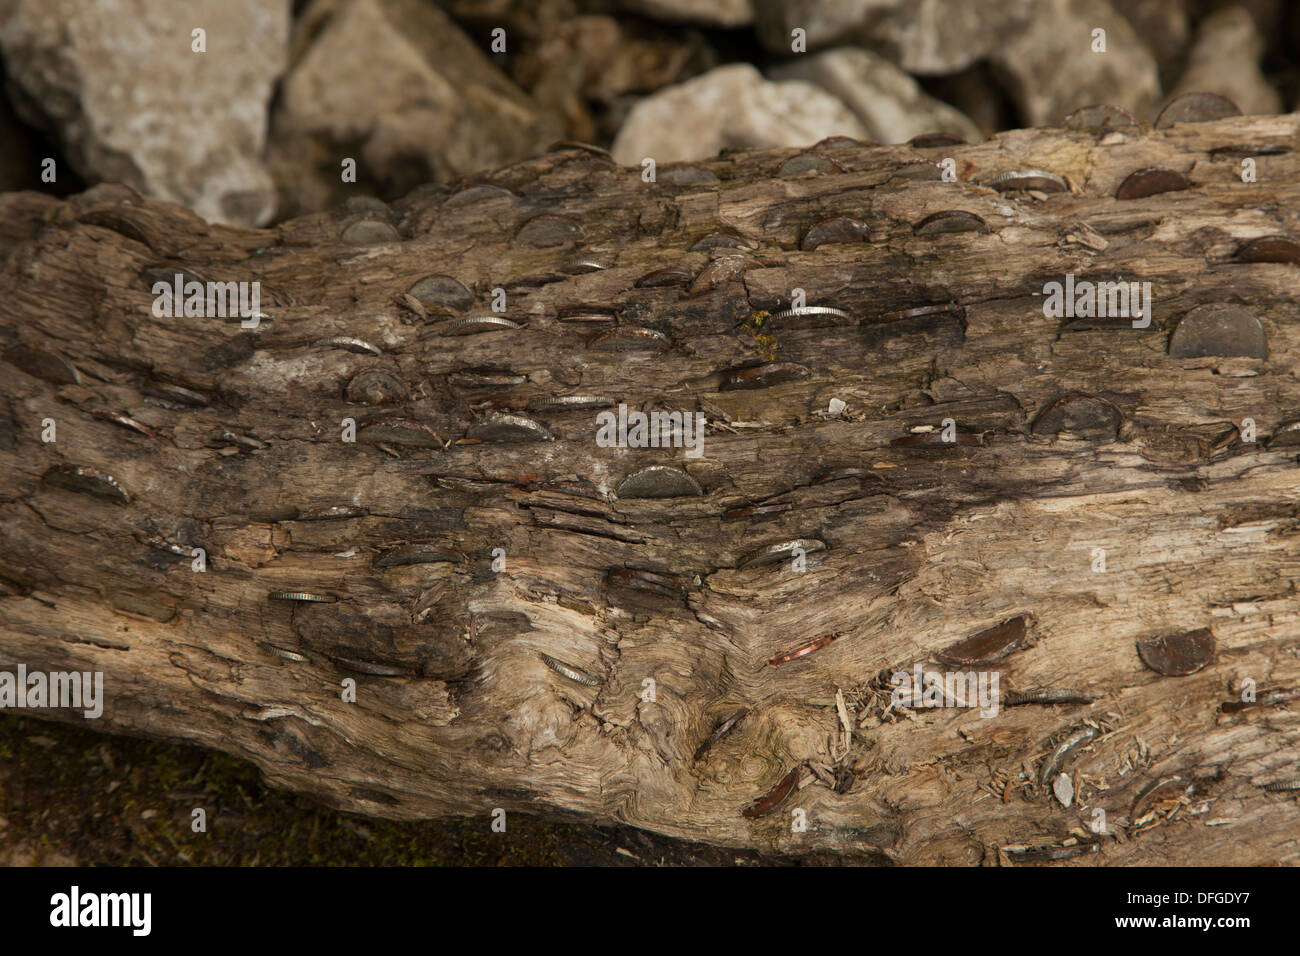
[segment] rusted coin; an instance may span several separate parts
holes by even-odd
[[[1205,122],[1241,115],[1241,111],[1231,99],[1220,94],[1207,92],[1188,92],[1174,98],[1162,109],[1154,124],[1156,129],[1164,129],[1176,123]]]
[[[1215,653],[1215,641],[1209,628],[1201,628],[1190,631],[1166,636],[1142,638],[1137,643],[1137,650],[1142,662],[1151,669],[1166,676],[1186,676],[1198,672],[1209,663]]]
[[[662,498],[700,496],[704,491],[695,479],[680,469],[668,466],[651,466],[633,473],[622,479],[616,487],[616,495],[620,498]]]
[[[1187,313],[1178,324],[1170,338],[1169,355],[1173,358],[1190,358],[1210,356],[1240,356],[1264,359],[1268,357],[1266,334],[1259,320],[1244,308],[1227,305],[1205,305],[1196,307]]]
[[[1163,193],[1188,189],[1192,185],[1184,174],[1171,169],[1159,167],[1149,167],[1135,171],[1127,176],[1117,189],[1115,196],[1116,200],[1131,200]]]
[[[1026,633],[1027,617],[1020,615],[954,644],[938,653],[938,659],[945,663],[960,665],[982,665],[1001,660],[1020,648]]]
[[[777,175],[781,177],[791,177],[814,173],[821,174],[839,171],[843,171],[843,166],[829,158],[810,153],[801,153],[782,162],[777,171]]]
[[[990,232],[987,223],[978,215],[960,210],[944,210],[927,216],[915,224],[914,231],[916,235],[932,235],[965,232]]]
[[[802,764],[796,766],[770,789],[741,811],[742,816],[749,818],[756,818],[769,814],[779,807],[797,788],[801,776]]]
[[[467,437],[474,438],[487,443],[510,443],[540,441],[552,441],[553,437],[544,425],[524,416],[504,413],[495,413],[484,417],[471,425],[467,431]]]
[[[737,726],[750,711],[746,708],[740,708],[729,713],[719,719],[708,736],[695,751],[692,760],[696,764],[720,741]]]

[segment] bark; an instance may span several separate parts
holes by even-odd
[[[1300,776],[1298,715],[1265,695],[1300,687],[1296,452],[1281,426],[1300,416],[1295,262],[1247,263],[1237,251],[1253,237],[1300,233],[1296,115],[1231,119],[1104,138],[1052,129],[1012,132],[977,146],[868,148],[838,140],[787,166],[793,151],[735,153],[648,181],[590,150],[562,149],[453,190],[427,187],[388,209],[361,204],[261,231],[209,225],[182,209],[104,186],[64,202],[30,192],[0,196],[0,322],[1,652],[6,666],[103,672],[108,703],[98,728],[215,747],[253,760],[272,782],[347,809],[402,819],[530,809],[592,822],[616,820],[708,843],[897,863],[1292,863],[1300,861],[1295,793],[1266,787]],[[890,708],[890,673],[937,669],[998,672],[1001,690],[1075,689],[1093,702],[1005,707],[987,720],[975,708]],[[676,448],[600,448],[593,409],[555,410],[546,399],[587,394],[636,409],[703,412],[710,423],[699,459]],[[1154,321],[1089,329],[1044,315],[1043,284],[1066,276],[1152,282]],[[212,280],[261,282],[263,321],[249,330],[236,318],[154,317],[151,268]],[[1239,304],[1260,319],[1268,356],[1171,357],[1168,339],[1186,312],[1209,301]],[[1136,642],[1209,627],[1218,648],[1204,669],[1167,677],[1143,664]],[[948,646],[1022,614],[1029,628],[1014,652],[992,664],[935,664]],[[683,469],[703,493],[669,499],[618,495],[619,481],[652,464]],[[1185,173],[1191,188],[1134,199],[1113,198],[1129,173],[1153,165]],[[1064,176],[1067,193],[1001,193],[987,185],[1000,173],[1032,166]],[[535,419],[554,439],[503,444],[482,420],[501,411]],[[918,236],[916,222],[947,208],[979,214],[989,231]],[[517,329],[447,335],[456,319],[487,312],[497,288]],[[850,315],[771,319],[795,291]],[[798,787],[768,814],[741,813],[798,767]],[[396,414],[440,436],[427,448],[373,422]],[[765,547],[803,539],[807,562],[755,563]],[[960,441],[893,443],[949,418]],[[730,370],[767,361],[806,369],[750,374],[731,388]],[[832,633],[839,638],[782,664],[768,662]],[[592,686],[547,667],[543,654],[592,676]],[[1253,679],[1261,703],[1223,711]],[[614,327],[655,329],[619,351]],[[940,182],[932,163],[951,156],[960,181]],[[1051,791],[1063,770],[1074,788],[1069,808]],[[1092,736],[1068,754],[1052,751],[1082,728]],[[408,545],[425,545],[424,563],[395,563]],[[706,747],[720,721],[744,709],[744,718]],[[1241,182],[1241,158],[1256,157],[1258,182]],[[327,604],[276,598],[280,591],[320,594]],[[192,571],[191,548],[206,549],[207,571]],[[1094,808],[1105,810],[1107,835],[1093,836]]]

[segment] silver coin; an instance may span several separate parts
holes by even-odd
[[[805,306],[805,307],[789,309],[775,313],[770,316],[770,320],[777,320],[809,316],[824,315],[836,317],[851,321],[851,315],[847,312],[838,308],[821,306]]]
[[[542,424],[523,416],[496,412],[472,424],[467,431],[467,437],[474,438],[487,443],[506,443],[536,441],[553,441],[553,436]]]
[[[461,318],[446,324],[436,329],[438,334],[447,335],[469,335],[487,332],[507,330],[518,330],[524,326],[503,317],[485,315]]]
[[[382,354],[382,350],[364,340],[358,338],[342,336],[336,336],[312,342],[313,347],[324,347],[337,348],[357,354],[365,354],[373,356],[378,356]]]
[[[300,591],[273,591],[268,595],[269,599],[317,603],[335,603],[338,599],[332,595],[314,592]]]
[[[1068,192],[1068,186],[1065,180],[1057,174],[1038,169],[1014,170],[997,176],[989,184],[993,189],[1003,192],[1021,190],[1033,190],[1046,193]]]

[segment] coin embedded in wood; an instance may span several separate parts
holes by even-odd
[[[409,391],[402,380],[394,373],[385,369],[366,369],[354,375],[345,388],[344,397],[349,403],[373,405],[390,404],[399,404],[409,399]]]
[[[1078,434],[1092,440],[1112,440],[1116,438],[1123,416],[1117,407],[1104,399],[1085,395],[1071,395],[1058,398],[1043,409],[1030,427],[1033,434],[1045,436],[1055,436],[1064,431]]]
[[[1154,124],[1156,129],[1164,129],[1176,123],[1197,122],[1205,122],[1241,115],[1241,111],[1231,99],[1220,94],[1207,92],[1188,92],[1174,98],[1162,109]]]
[[[801,248],[806,251],[811,251],[822,245],[863,241],[868,232],[867,227],[859,220],[849,217],[836,217],[822,220],[812,226],[805,235],[801,243]]]
[[[1080,108],[1066,116],[1063,122],[1064,128],[1076,131],[1098,134],[1116,129],[1137,128],[1139,124],[1135,117],[1125,109],[1111,105],[1102,104]]]
[[[474,438],[486,443],[508,443],[538,441],[552,441],[553,437],[545,426],[524,416],[502,413],[496,413],[487,416],[471,425],[467,431],[467,437]]]
[[[974,635],[943,650],[936,656],[944,663],[960,665],[981,665],[1001,660],[1020,648],[1026,632],[1027,619],[1023,614]]]
[[[1062,177],[1048,171],[1037,169],[1014,170],[997,176],[988,185],[1001,192],[1032,190],[1047,193],[1068,192],[1068,185]]]
[[[463,311],[473,304],[474,296],[466,286],[455,278],[445,275],[430,275],[419,280],[408,289],[408,293],[425,306],[447,309],[458,312]]]
[[[661,498],[699,496],[703,494],[703,490],[695,479],[679,469],[668,466],[650,466],[627,476],[618,483],[615,494],[620,498]]]
[[[1239,262],[1256,263],[1281,263],[1300,264],[1300,243],[1288,236],[1266,236],[1250,240],[1242,245],[1235,253],[1235,257]]]
[[[126,504],[130,502],[130,496],[114,477],[108,474],[92,468],[63,463],[47,470],[41,478],[44,484],[70,491],[101,497],[118,504]]]
[[[788,560],[798,551],[809,554],[826,550],[826,545],[821,539],[796,539],[769,545],[752,552],[741,561],[737,568],[744,570],[770,565]]]
[[[808,378],[810,373],[807,367],[793,363],[774,363],[733,370],[726,373],[721,388],[725,390],[736,390],[757,389]]]
[[[1207,665],[1214,655],[1215,641],[1209,628],[1200,628],[1195,630],[1172,635],[1139,639],[1136,646],[1139,656],[1149,668],[1167,676],[1185,676],[1196,673]]]
[[[1244,308],[1227,305],[1205,305],[1194,308],[1183,317],[1170,338],[1169,355],[1174,358],[1188,358],[1212,356],[1238,356],[1264,359],[1268,357],[1268,351],[1266,334],[1259,320]]]
[[[960,210],[944,210],[927,216],[915,224],[914,231],[917,235],[932,235],[965,232],[990,232],[987,223],[978,215]]]
[[[1116,190],[1116,200],[1131,200],[1168,192],[1185,190],[1191,187],[1190,181],[1181,172],[1161,167],[1149,167],[1132,172],[1126,177]]]

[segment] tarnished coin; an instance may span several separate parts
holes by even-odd
[[[690,271],[680,267],[667,267],[655,270],[640,277],[634,284],[636,288],[655,288],[685,285],[694,277]]]
[[[42,477],[42,482],[47,485],[74,492],[96,496],[118,504],[128,504],[131,499],[127,491],[110,475],[92,468],[68,464],[61,464],[47,470]]]
[[[1174,635],[1144,638],[1137,642],[1137,651],[1144,664],[1161,674],[1168,676],[1185,676],[1196,673],[1207,665],[1214,655],[1215,641],[1209,628],[1201,628]]]
[[[370,219],[355,221],[344,229],[340,237],[341,241],[351,244],[374,244],[400,241],[400,236],[396,229],[388,222]]]
[[[674,185],[696,185],[717,183],[721,181],[712,171],[696,166],[684,166],[662,170],[657,176],[661,181]]]
[[[634,351],[657,350],[667,348],[671,343],[669,337],[663,333],[653,329],[641,327],[624,326],[595,337],[588,344],[589,349],[601,351]]]
[[[537,399],[529,403],[528,410],[536,412],[581,411],[613,407],[616,403],[614,399],[595,395],[568,395]]]
[[[966,141],[959,135],[948,132],[936,132],[916,135],[908,143],[915,148],[922,149],[948,147],[966,145]]]
[[[79,373],[72,365],[56,354],[23,344],[17,344],[7,348],[3,354],[6,362],[32,376],[56,385],[79,384],[81,380]]]
[[[467,429],[467,437],[474,438],[486,443],[511,443],[537,441],[552,441],[553,437],[545,426],[527,417],[504,413],[493,413],[475,422]]]
[[[446,445],[446,441],[428,425],[410,419],[394,417],[374,420],[363,425],[358,429],[357,440],[372,443],[383,443],[392,445],[441,449]]]
[[[821,174],[839,171],[843,171],[843,166],[831,159],[811,153],[801,153],[786,160],[780,165],[776,174],[781,177],[791,177],[813,173]]]
[[[848,243],[862,241],[868,234],[868,229],[864,223],[851,217],[834,217],[819,221],[810,228],[801,242],[801,249],[808,251],[814,250],[822,245]]]
[[[1062,127],[1075,131],[1099,134],[1113,130],[1139,127],[1138,121],[1131,113],[1120,107],[1102,104],[1083,107],[1074,111],[1065,117]]]
[[[1119,409],[1108,401],[1094,396],[1082,395],[1069,395],[1058,398],[1043,409],[1030,427],[1033,434],[1045,436],[1055,436],[1064,431],[1078,434],[1093,440],[1115,440],[1123,417]]]
[[[1288,236],[1263,236],[1246,242],[1236,251],[1235,257],[1239,262],[1254,263],[1281,263],[1300,264],[1300,243]]]
[[[1026,169],[1006,172],[994,178],[989,184],[992,188],[1001,192],[1030,190],[1047,193],[1068,192],[1068,184],[1061,176],[1041,169]]]
[[[558,214],[546,213],[537,216],[526,222],[515,235],[515,242],[539,248],[549,248],[576,242],[583,234],[583,227],[573,218]]]
[[[820,539],[795,539],[766,546],[750,553],[739,563],[738,569],[745,570],[787,561],[798,551],[809,554],[826,550],[826,544]]]
[[[987,223],[978,215],[961,210],[944,210],[927,216],[915,224],[914,231],[916,235],[931,235],[964,232],[990,232]]]
[[[735,234],[714,232],[703,236],[689,247],[688,251],[695,252],[723,248],[750,250],[757,248],[755,244]]]
[[[393,372],[383,369],[366,369],[352,376],[344,390],[344,397],[347,402],[354,404],[378,405],[403,403],[409,399],[410,393],[403,381]]]
[[[1231,99],[1218,93],[1202,92],[1188,92],[1174,98],[1162,109],[1154,124],[1156,129],[1164,129],[1176,123],[1205,122],[1241,115],[1241,111]]]
[[[521,329],[522,325],[501,316],[491,315],[477,315],[454,320],[436,328],[436,333],[444,335],[456,335],[460,336],[491,332]]]
[[[463,283],[451,276],[435,274],[419,280],[409,288],[408,293],[426,307],[441,308],[459,312],[469,308],[474,303],[474,296]]]
[[[1135,171],[1125,178],[1116,191],[1115,198],[1119,200],[1131,200],[1168,192],[1190,189],[1191,184],[1184,174],[1171,169],[1160,167],[1149,167]]]
[[[895,169],[893,175],[898,178],[921,181],[941,181],[943,172],[939,165],[929,160],[922,159],[905,162],[898,165]]]
[[[1258,319],[1244,308],[1228,305],[1204,305],[1192,309],[1181,319],[1170,338],[1169,355],[1173,358],[1190,358],[1210,356],[1240,356],[1264,359],[1268,357],[1267,337]]]
[[[321,592],[295,591],[273,591],[268,594],[269,599],[315,603],[334,603],[338,600],[335,596]]]
[[[324,347],[335,348],[358,354],[363,354],[373,356],[379,356],[383,353],[381,349],[366,341],[358,338],[345,336],[336,336],[316,341],[312,343],[314,347]]]
[[[453,372],[448,375],[448,382],[455,386],[465,388],[501,388],[512,387],[522,384],[527,381],[527,377],[507,370],[478,369]]]
[[[575,682],[588,686],[599,686],[602,682],[599,677],[587,671],[541,652],[541,657],[546,666],[557,673]]]
[[[353,672],[375,676],[404,676],[410,673],[410,669],[389,664],[385,664],[357,659],[342,657],[335,657],[331,658],[336,665]]]
[[[657,465],[642,469],[627,476],[618,483],[615,490],[617,497],[625,499],[634,498],[665,498],[695,496],[703,495],[703,490],[695,479],[680,469],[668,466]]]
[[[334,520],[349,519],[368,516],[369,511],[364,508],[353,506],[331,506],[323,508],[300,509],[294,520],[303,521]]]
[[[1020,648],[1026,633],[1027,617],[1020,615],[948,647],[937,655],[941,662],[957,665],[982,665],[1001,660]]]

